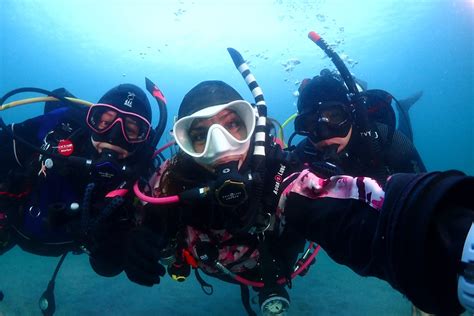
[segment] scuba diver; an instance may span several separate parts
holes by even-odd
[[[298,115],[295,120],[295,134],[307,136],[295,147],[295,152],[302,161],[312,164],[314,168],[323,167],[328,177],[333,174],[345,174],[355,176],[365,175],[375,179],[383,186],[388,175],[401,172],[426,172],[426,169],[413,143],[413,133],[408,112],[412,105],[423,95],[420,91],[410,97],[399,101],[386,91],[378,89],[367,90],[367,83],[352,76],[336,52],[325,46],[323,41],[316,42],[331,58],[339,72],[326,69],[321,70],[320,75],[310,79],[303,80],[299,88]],[[398,125],[395,113],[394,108],[398,111]],[[415,312],[418,307],[411,307]]]
[[[176,281],[185,281],[192,267],[202,288],[209,295],[214,290],[200,275],[198,271],[225,281],[240,285],[243,305],[249,315],[257,315],[250,305],[250,286],[258,293],[258,304],[263,315],[283,315],[290,305],[290,299],[285,286],[291,287],[292,278],[307,272],[319,249],[313,242],[305,248],[306,240],[294,230],[288,228],[280,233],[275,214],[282,180],[299,169],[299,162],[294,159],[285,160],[286,153],[267,136],[270,127],[266,120],[266,107],[262,92],[242,57],[236,50],[228,48],[230,54],[253,94],[256,102],[255,107],[245,101],[237,91],[226,83],[217,80],[203,81],[190,90],[182,100],[172,132],[180,151],[163,164],[149,182],[134,187],[136,195],[147,203],[143,210],[142,226],[135,229],[130,233],[125,271],[130,280],[143,285],[152,286],[167,272]]]
[[[191,267],[198,268],[206,274],[240,285],[243,303],[248,313],[254,315],[249,302],[249,285],[258,291],[261,310],[264,315],[278,315],[289,307],[289,297],[284,285],[291,285],[291,278],[303,272],[312,259],[307,258],[315,249],[311,248],[304,258],[297,259],[299,253],[304,251],[305,240],[294,231],[288,230],[280,234],[269,209],[276,209],[277,195],[272,191],[277,190],[283,178],[291,174],[293,166],[280,164],[276,160],[267,164],[260,196],[265,197],[261,202],[253,195],[256,184],[251,180],[261,176],[252,172],[253,158],[248,153],[255,144],[253,140],[257,120],[256,109],[243,99],[237,91],[222,81],[213,80],[201,82],[187,93],[181,104],[173,131],[180,151],[163,165],[149,185],[154,189],[154,195],[166,201],[168,196],[182,195],[182,204],[156,205],[153,199],[143,198],[148,203],[144,209],[143,226],[132,232],[127,263],[125,271],[132,281],[149,286],[159,282],[159,275],[163,276],[166,270],[175,280],[183,280],[189,275]],[[198,280],[205,291],[212,292],[212,288],[197,274]],[[215,191],[216,199],[199,199],[210,190]],[[164,263],[168,268],[155,263],[161,258],[167,258]],[[295,266],[300,267],[304,261],[306,265],[295,274]],[[202,188],[202,193],[191,190],[197,187]],[[270,151],[279,148],[268,144]],[[262,210],[259,215],[254,211],[258,208]],[[192,192],[186,193],[189,188]]]
[[[102,242],[111,242],[118,250],[120,230],[129,226],[129,215],[133,211],[130,197],[134,195],[127,191],[128,184],[145,172],[150,165],[151,107],[145,93],[137,86],[130,84],[121,84],[107,91],[96,104],[89,107],[71,104],[65,97],[73,97],[65,89],[58,89],[50,95],[62,97],[62,102],[48,101],[43,115],[22,122],[3,127],[0,135],[2,150],[1,160],[2,188],[2,213],[7,223],[2,230],[4,250],[17,244],[25,250],[40,255],[57,256],[69,250],[79,251],[81,245],[91,254],[91,264],[98,274],[105,275],[116,273],[97,263],[104,259],[117,259],[122,256],[112,253],[113,247],[101,247]],[[100,212],[101,208],[110,214]]]
[[[377,89],[361,91],[358,84],[337,54],[319,41],[326,53],[330,55],[339,73],[332,72],[327,69],[323,69],[320,74],[310,80],[306,79],[302,83],[297,104],[298,112],[294,123],[295,131],[290,140],[290,146],[302,162],[313,164],[315,168],[319,167],[324,168],[329,172],[329,176],[333,174],[345,174],[355,176],[366,176],[376,179],[382,186],[389,175],[402,172],[426,172],[426,169],[414,145],[410,139],[412,135],[410,128],[408,136],[396,129],[396,116],[391,104],[394,98],[386,91]],[[295,148],[291,147],[291,140],[295,134],[306,136]],[[399,122],[406,121],[408,116],[400,115]],[[406,113],[402,107],[398,103],[399,113]],[[405,109],[411,101],[418,100],[415,95],[410,102],[405,102]],[[411,126],[409,122],[402,126]]]
[[[134,84],[120,84],[107,91],[95,105],[77,98],[62,88],[51,92],[35,88],[21,88],[6,94],[2,99],[2,110],[11,106],[31,103],[47,99],[43,115],[18,123],[7,125],[0,119],[1,128],[0,133],[0,174],[2,180],[0,184],[0,255],[17,244],[25,251],[44,256],[62,256],[48,288],[54,286],[54,279],[65,256],[69,252],[89,254],[89,261],[94,271],[101,276],[114,276],[123,271],[124,237],[129,229],[134,226],[134,195],[131,189],[134,182],[141,176],[146,177],[153,168],[152,157],[156,143],[156,135],[161,133],[151,127],[152,110],[145,92]],[[6,99],[20,92],[38,92],[48,95],[43,98],[32,98],[4,104]],[[54,311],[54,297],[49,300],[40,300],[40,306],[44,314],[51,315]]]

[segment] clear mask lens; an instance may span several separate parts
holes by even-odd
[[[212,106],[199,111],[189,116],[182,118],[176,122],[173,129],[176,141],[182,150],[192,157],[213,160],[218,159],[222,154],[230,155],[238,153],[240,154],[247,150],[255,128],[256,120],[256,113],[254,109],[248,102],[242,100],[238,100],[222,105]]]

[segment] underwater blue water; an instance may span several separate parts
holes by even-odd
[[[415,144],[429,170],[458,169],[474,175],[474,60],[474,0],[425,0],[413,1],[378,0],[344,1],[340,0],[280,1],[228,1],[196,0],[192,1],[142,0],[129,1],[55,0],[1,0],[0,5],[0,95],[16,88],[29,86],[50,89],[65,87],[80,98],[95,102],[108,88],[127,81],[144,87],[145,75],[157,83],[167,97],[169,108],[169,129],[183,95],[200,80],[221,79],[234,86],[250,101],[251,95],[227,53],[226,47],[237,48],[249,64],[264,92],[271,116],[282,122],[296,111],[294,92],[303,78],[315,76],[322,68],[333,66],[320,49],[306,38],[310,29],[319,32],[335,48],[356,76],[368,82],[370,88],[385,89],[401,99],[419,90],[425,93],[411,111]],[[86,256],[70,256],[57,278],[57,315],[228,315],[244,315],[238,287],[213,280],[215,295],[206,297],[193,277],[181,285],[166,278],[160,286],[145,288],[131,283],[123,275],[112,279],[99,278],[89,269]],[[292,305],[291,315],[410,315],[410,303],[382,281],[358,277],[349,270],[334,263],[323,253],[307,277],[296,279],[291,293]],[[0,304],[0,315],[40,315],[36,304],[54,269],[57,258],[43,258],[24,253],[16,248],[0,258],[0,290],[5,291],[5,299]],[[17,122],[41,113],[43,104],[32,104],[0,113],[6,122]],[[285,130],[287,138],[291,130],[291,123]],[[153,122],[159,120],[155,112]]]

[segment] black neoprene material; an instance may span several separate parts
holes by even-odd
[[[381,255],[388,267],[387,281],[407,296],[418,307],[426,312],[443,315],[451,315],[455,313],[461,313],[462,309],[457,299],[457,267],[456,263],[460,258],[463,243],[468,230],[474,219],[474,203],[470,196],[474,190],[474,177],[468,177],[457,171],[449,171],[418,175],[404,174],[395,175],[388,183],[386,189],[386,198],[382,212],[381,222],[377,231],[377,245],[382,251]],[[460,215],[465,218],[464,225],[457,225],[459,232],[457,243],[444,243],[442,236],[449,232],[448,222],[451,226]],[[460,207],[465,208],[470,214],[470,218],[459,212],[452,212]],[[438,222],[440,218],[450,218],[442,223]],[[446,230],[440,231],[439,227],[446,227]]]
[[[460,314],[463,310],[457,299],[457,270],[465,237],[474,218],[474,203],[470,196],[474,190],[474,177],[468,177],[456,171],[421,174],[398,174],[393,176],[387,184],[385,200],[382,210],[378,211],[359,201],[329,198],[311,199],[292,193],[288,198],[285,210],[285,215],[287,226],[299,229],[305,238],[319,243],[334,260],[349,267],[357,273],[364,276],[375,276],[387,281],[425,312],[443,315]]]

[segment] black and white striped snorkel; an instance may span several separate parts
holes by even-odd
[[[254,158],[254,164],[256,160],[258,164],[265,161],[266,124],[267,114],[267,108],[263,93],[254,76],[250,71],[249,67],[239,52],[232,48],[227,48],[228,51],[236,67],[239,71],[246,82],[255,100],[259,116],[257,122],[255,130]]]
[[[239,71],[247,84],[255,100],[259,116],[257,122],[255,129],[254,147],[253,158],[251,163],[253,172],[254,194],[253,207],[257,207],[257,209],[250,212],[249,216],[246,220],[246,224],[243,230],[250,230],[251,233],[255,233],[263,231],[254,225],[263,219],[262,216],[264,216],[261,202],[263,194],[264,180],[266,164],[266,131],[267,109],[262,90],[258,84],[254,76],[251,72],[247,64],[239,52],[232,48],[227,48],[228,51],[236,67]],[[263,226],[264,230],[267,228]]]

